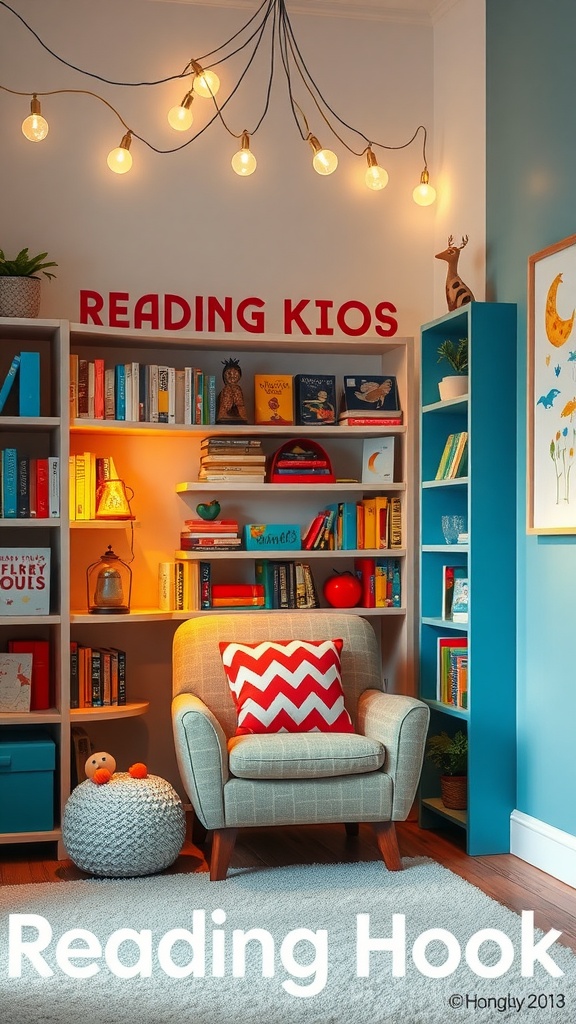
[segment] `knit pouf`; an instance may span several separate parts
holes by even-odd
[[[127,877],[148,875],[160,872],[173,863],[179,855],[185,836],[185,812],[179,796],[167,781],[154,775],[141,779],[132,778],[128,773],[115,773],[107,784],[99,785],[88,779],[73,790],[64,808],[62,836],[69,857],[79,868],[93,875],[108,877]]]

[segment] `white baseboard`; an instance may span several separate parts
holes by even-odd
[[[572,887],[576,888],[576,837],[515,809],[511,815],[510,837],[511,841],[511,853]]]

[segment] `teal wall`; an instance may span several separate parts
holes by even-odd
[[[527,256],[576,232],[576,5],[573,0],[486,0],[487,30],[487,298],[500,301],[512,301],[518,304],[518,439],[517,462],[518,500],[518,773],[517,809],[576,836],[576,802],[573,791],[576,726],[576,537],[535,537],[526,535],[526,360]],[[495,627],[497,620],[497,586],[495,582]]]

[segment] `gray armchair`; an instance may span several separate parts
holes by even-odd
[[[383,693],[379,650],[371,624],[353,613],[293,611],[218,614],[187,620],[176,629],[173,646],[173,691],[172,716],[176,753],[182,782],[201,824],[213,834],[210,868],[211,880],[225,879],[239,827],[342,822],[351,833],[363,822],[372,823],[383,860],[390,871],[402,869],[394,822],[406,819],[414,799],[421,771],[429,716],[428,706],[412,697]],[[357,733],[287,733],[235,736],[236,712],[219,652],[219,641],[257,642],[263,640],[319,640],[343,638],[342,677],[345,701]]]

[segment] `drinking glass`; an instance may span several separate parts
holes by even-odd
[[[462,515],[453,514],[442,516],[442,530],[444,538],[447,544],[453,545],[458,543],[459,534],[466,532],[466,518]]]

